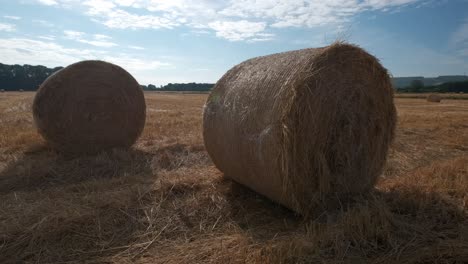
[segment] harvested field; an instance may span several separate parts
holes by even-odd
[[[0,263],[434,263],[467,263],[468,257],[468,101],[444,99],[439,104],[429,103],[424,99],[396,99],[398,118],[396,135],[384,173],[375,190],[367,197],[356,197],[353,202],[315,212],[310,220],[305,221],[290,211],[239,185],[223,179],[208,157],[202,141],[202,108],[207,96],[202,94],[178,94],[146,93],[147,114],[146,127],[133,149],[126,151],[119,150],[81,158],[61,156],[48,149],[32,125],[31,106],[34,94],[29,92],[7,93],[0,94]]]

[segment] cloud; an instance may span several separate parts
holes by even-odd
[[[150,29],[148,28],[156,29],[165,28],[170,29],[182,25],[178,22],[166,18],[150,15],[140,15],[132,14],[123,10],[118,9],[107,12],[104,19],[98,19],[105,25],[110,28],[123,29]]]
[[[4,18],[14,20],[20,20],[21,18],[22,17],[14,16],[7,15],[3,16]]]
[[[105,41],[108,40],[113,39],[109,36],[100,34],[94,34],[94,38],[97,40]]]
[[[40,4],[41,3],[42,4],[51,6],[52,5],[58,5],[58,2],[55,0],[38,0]]]
[[[70,64],[80,60],[89,59],[97,57],[98,52],[85,49],[75,49],[65,48],[62,46],[52,42],[20,38],[11,38],[9,39],[0,39],[0,48],[2,51],[2,62],[9,64],[21,63],[34,64],[39,64],[51,67],[59,66],[65,64]]]
[[[103,51],[91,49],[78,49],[66,48],[59,44],[49,41],[36,40],[21,38],[12,38],[0,39],[0,50],[2,50],[2,63],[11,64],[24,64],[43,65],[48,67],[65,66],[83,60],[104,60],[124,67],[136,77],[148,75],[148,71],[162,68],[169,67],[169,63],[138,57],[133,54],[121,53],[111,53],[107,51]]]
[[[16,31],[16,29],[15,25],[12,24],[0,23],[0,31],[12,32]]]
[[[239,0],[231,0],[229,5],[220,12],[221,14],[232,17],[242,17],[247,18],[251,17],[260,18],[271,22],[271,26],[280,28],[291,27],[308,27],[310,28],[330,24],[346,22],[354,15],[367,10],[374,10],[389,11],[389,8],[405,5],[412,3],[419,2],[419,0],[366,0],[362,1],[354,0],[338,0],[324,1],[302,0],[287,0],[265,1]]]
[[[270,41],[274,39],[275,35],[276,34],[266,33],[259,33],[254,37],[249,39],[246,41],[252,43],[257,42],[261,42]]]
[[[71,30],[66,30],[65,32],[64,30],[65,37],[69,39],[77,40],[82,38],[85,34],[84,32],[73,31]]]
[[[64,32],[65,38],[87,44],[92,45],[98,47],[103,47],[108,48],[118,46],[116,43],[110,41],[112,38],[108,36],[104,35],[98,34],[93,35],[92,39],[87,39],[85,38],[86,34],[83,32],[69,30],[65,30]]]
[[[238,21],[218,21],[207,24],[210,28],[216,31],[216,36],[227,39],[227,40],[232,41],[249,40],[253,39],[257,37],[261,37],[260,33],[264,31],[266,27],[266,23],[262,22],[251,22],[244,20]]]
[[[228,1],[214,0],[90,0],[83,1],[73,0],[39,0],[44,4],[57,4],[63,6],[74,4],[83,7],[85,14],[93,20],[113,29],[172,29],[178,27],[187,27],[198,30],[209,30],[219,37],[232,41],[245,41],[252,42],[273,40],[273,36],[262,36],[258,34],[268,34],[269,28],[307,27],[312,28],[327,25],[334,25],[346,23],[359,13],[371,10],[385,12],[390,12],[399,8],[416,3],[420,4],[429,0],[331,0],[327,1],[307,0],[232,0]]]
[[[145,50],[145,48],[138,46],[128,46],[128,48],[136,50]]]
[[[55,36],[51,36],[47,35],[48,36],[38,36],[39,40],[40,39],[51,41],[55,40]]]

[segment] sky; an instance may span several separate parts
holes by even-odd
[[[415,76],[435,77],[441,75],[462,75],[468,73],[468,0],[223,0],[0,0],[0,63],[15,64],[45,65],[49,67],[66,66],[82,60],[97,59],[108,61],[121,66],[128,71],[142,84],[164,85],[168,83],[203,82],[215,82],[231,67],[249,58],[280,52],[305,48],[326,46],[337,40],[344,40],[360,46],[378,58],[394,77]]]

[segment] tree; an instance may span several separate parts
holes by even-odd
[[[42,82],[55,72],[63,68],[60,67],[50,69],[44,66],[18,65],[6,65],[0,63],[0,87],[6,90],[17,90],[22,89],[28,91],[35,91],[39,86]]]

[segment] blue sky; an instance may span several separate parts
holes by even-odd
[[[36,0],[0,0],[0,62],[7,64],[39,64],[51,67],[64,66],[84,59],[101,59],[115,63],[127,69],[140,83],[161,85],[170,82],[215,82],[230,68],[248,58],[290,50],[327,45],[338,39],[357,44],[378,57],[394,76],[418,76],[459,75],[468,73],[468,0],[249,0]]]

